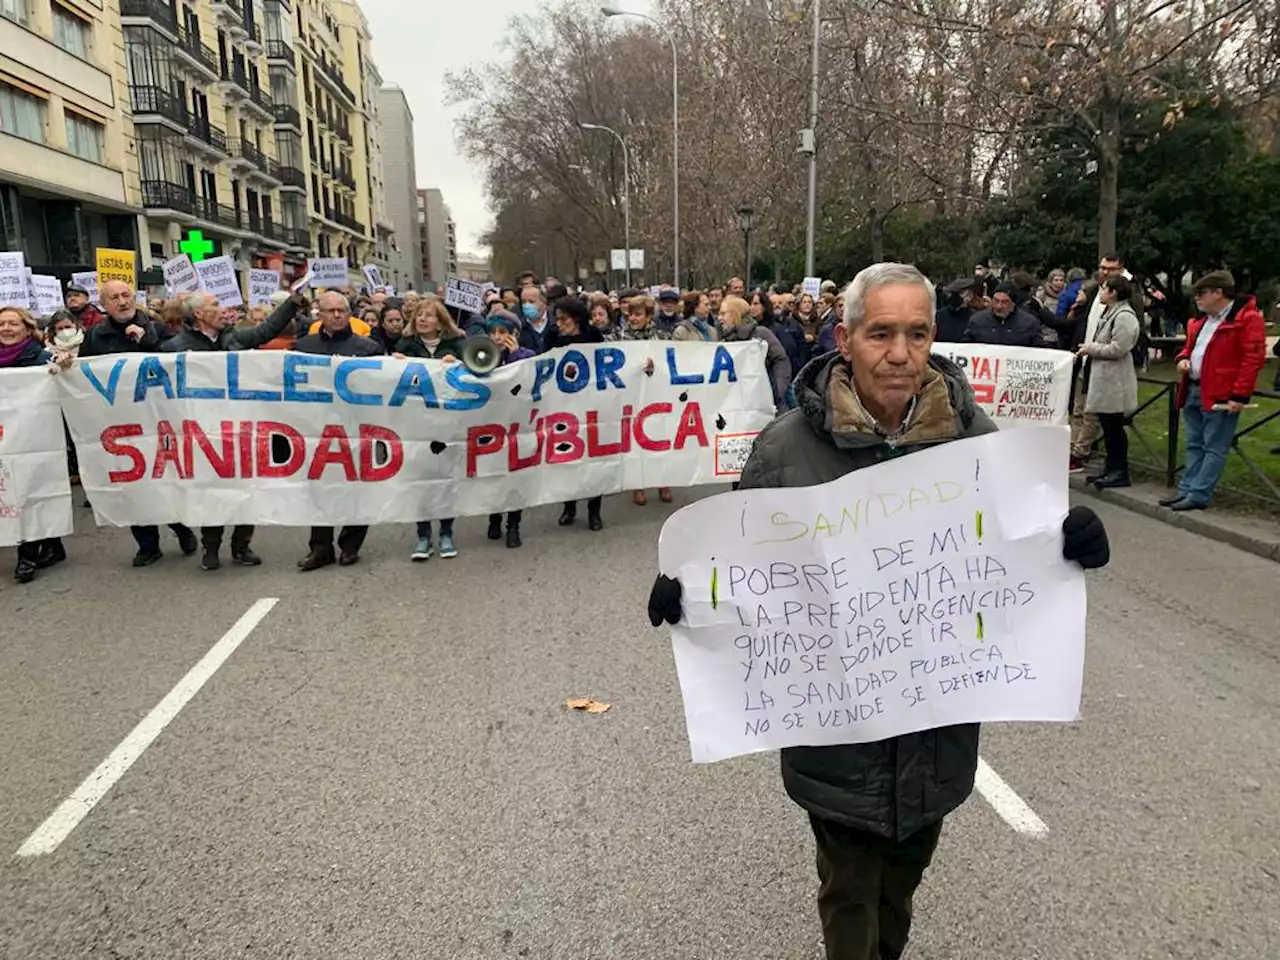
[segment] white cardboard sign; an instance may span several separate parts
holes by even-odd
[[[172,298],[182,293],[195,292],[201,290],[201,281],[189,256],[183,253],[164,262],[162,269],[164,276],[167,295]]]
[[[272,296],[280,290],[282,271],[254,268],[249,271],[249,294],[248,303],[250,307],[261,305],[270,305]]]
[[[328,289],[336,289],[345,288],[349,285],[347,260],[340,258],[313,258],[308,260],[308,271],[312,276],[312,282],[315,286]]]
[[[233,262],[228,254],[206,259],[195,264],[195,269],[200,281],[200,289],[212,294],[218,299],[220,305],[224,307],[242,306],[244,302],[237,273]]]
[[[31,301],[28,286],[24,255],[20,252],[10,251],[0,253],[0,306],[11,306],[29,309]]]
[[[61,282],[56,276],[40,275],[32,275],[29,279],[35,306],[34,312],[37,316],[48,317],[65,307]]]
[[[447,279],[445,298],[446,305],[473,313],[481,313],[483,309],[483,288],[481,284],[469,281],[450,275]]]

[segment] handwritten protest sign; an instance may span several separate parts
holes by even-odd
[[[348,286],[348,265],[346,260],[342,258],[312,258],[307,261],[309,273],[315,286],[329,289],[344,288]]]
[[[85,291],[89,298],[89,302],[95,304],[99,303],[98,293],[97,276],[96,272],[78,272],[72,274],[72,283],[76,286]]]
[[[30,296],[27,282],[24,255],[19,252],[2,252],[0,256],[0,306],[13,306],[27,309],[30,304]]]
[[[1083,571],[1062,559],[1061,523],[1067,511],[1068,430],[1041,426],[949,443],[857,471],[825,485],[800,489],[743,490],[700,501],[673,514],[660,533],[661,572],[681,580],[685,619],[671,631],[694,762],[707,762],[780,747],[866,742],[950,724],[1003,720],[1072,720],[1078,714],[1083,670],[1086,603]]]
[[[473,313],[481,313],[483,309],[483,287],[479,284],[450,275],[447,279],[445,298],[445,305]]]
[[[378,267],[374,264],[366,264],[362,269],[369,288],[374,291],[383,286],[383,281]]]
[[[48,317],[65,307],[61,283],[56,276],[42,275],[31,275],[29,279],[31,292],[35,303],[34,311],[37,316]]]
[[[200,288],[200,279],[188,255],[184,253],[165,261],[163,265],[163,273],[168,296],[174,297],[182,293],[197,292]]]
[[[726,448],[740,461],[746,443],[772,419],[773,405],[761,341],[725,344],[643,342],[566,347],[477,377],[462,364],[378,357],[341,357],[268,351],[113,356],[83,360],[58,377],[65,414],[80,455],[80,476],[100,522],[115,525],[181,521],[198,526],[243,523],[300,525],[379,523],[485,514],[627,490],[723,482],[733,476],[717,458]]]
[[[822,281],[820,277],[804,277],[802,284],[802,293],[807,294],[816,301],[820,295]]]
[[[199,261],[194,267],[200,281],[200,289],[212,294],[218,299],[220,305],[230,307],[244,305],[239,281],[233,261],[228,254]]]
[[[97,248],[96,253],[96,277],[99,288],[112,280],[120,280],[128,283],[131,289],[136,286],[136,253],[131,250],[104,248]]]
[[[1069,400],[1074,358],[1072,352],[1040,348],[1015,347],[962,343],[934,343],[933,353],[947,357],[960,366],[972,385],[977,403],[1002,427],[1041,424],[1067,424],[1069,420]]]
[[[249,271],[249,306],[266,305],[271,304],[271,297],[280,290],[281,280],[281,271],[254,268]]]
[[[49,537],[69,535],[72,531],[72,504],[63,431],[48,429],[48,425],[60,420],[56,380],[44,368],[7,370],[0,378],[0,547]]]

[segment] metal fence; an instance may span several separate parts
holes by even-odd
[[[1131,447],[1130,462],[1162,474],[1167,487],[1173,487],[1185,465],[1180,456],[1180,412],[1176,403],[1178,383],[1139,374],[1138,379],[1141,383],[1157,385],[1162,389],[1143,402],[1127,422],[1131,433],[1147,456],[1135,457]],[[1252,403],[1261,408],[1261,415],[1247,423],[1241,422],[1232,440],[1231,453],[1240,459],[1257,480],[1263,492],[1245,489],[1221,482],[1217,488],[1254,500],[1280,506],[1280,485],[1246,451],[1240,441],[1280,418],[1280,393],[1267,390],[1255,390]],[[1167,427],[1164,442],[1143,432],[1139,417],[1148,410],[1159,410],[1162,404]]]

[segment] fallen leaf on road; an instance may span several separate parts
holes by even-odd
[[[610,704],[602,703],[590,698],[570,698],[566,700],[566,706],[571,709],[584,711],[589,713],[598,714],[606,712],[611,708]]]

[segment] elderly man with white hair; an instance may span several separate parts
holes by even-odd
[[[912,265],[880,262],[861,271],[845,291],[843,320],[835,329],[836,349],[811,361],[795,380],[797,407],[776,418],[760,435],[741,475],[741,488],[804,487],[830,482],[852,471],[944,443],[992,432],[997,428],[977,404],[963,372],[949,360],[932,354],[935,294],[932,284]],[[913,897],[937,845],[944,817],[962,803],[972,790],[978,757],[979,725],[965,724],[921,731],[871,743],[783,749],[781,762],[784,785],[791,798],[808,812],[817,847],[818,905],[829,960],[896,960],[906,949]],[[1063,556],[1089,569],[1107,564],[1110,548],[1101,522],[1089,507],[1075,507],[1065,518]],[[651,623],[680,622],[682,589],[679,581],[659,576],[648,603]]]

